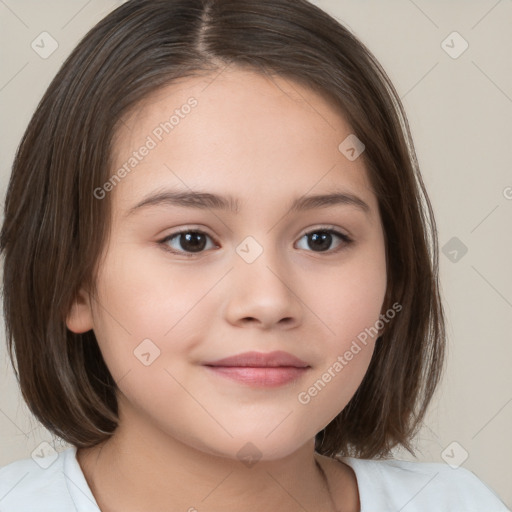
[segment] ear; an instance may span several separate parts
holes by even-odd
[[[93,321],[90,298],[89,294],[85,289],[81,288],[75,299],[66,319],[67,328],[71,331],[77,334],[87,332],[93,328]]]

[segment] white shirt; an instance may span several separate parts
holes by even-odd
[[[343,461],[353,468],[357,479],[362,512],[511,512],[496,495],[476,475],[464,468],[453,469],[444,463],[427,463],[396,460],[373,460],[344,457]],[[37,463],[31,458],[19,460],[0,468],[0,512],[96,512],[100,511],[76,458],[76,447],[70,447],[56,455],[39,458]]]

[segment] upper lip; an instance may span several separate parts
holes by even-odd
[[[224,358],[209,362],[203,364],[207,366],[244,367],[292,367],[305,368],[309,366],[307,363],[289,353],[282,351],[276,351],[264,353],[252,351],[253,352],[247,352]]]

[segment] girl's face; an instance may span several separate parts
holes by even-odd
[[[93,328],[105,361],[119,387],[120,425],[128,430],[136,425],[138,435],[168,436],[203,451],[235,458],[244,455],[270,460],[290,454],[310,440],[344,408],[358,388],[369,365],[377,336],[370,330],[379,320],[386,290],[385,242],[376,198],[371,189],[363,160],[349,149],[351,128],[325,99],[289,80],[277,77],[274,82],[252,71],[226,70],[219,75],[189,78],[162,89],[127,119],[115,138],[113,179],[95,193],[98,200],[110,193],[113,206],[112,233],[99,269],[97,297],[83,300],[68,316],[68,327],[78,333]],[[212,367],[207,363],[249,352],[267,354],[279,350],[301,360],[301,364],[278,358],[233,361]],[[336,197],[313,200],[314,195],[346,194],[359,199],[355,202]]]

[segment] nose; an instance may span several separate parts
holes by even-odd
[[[297,284],[297,278],[294,279],[293,270],[276,251],[266,248],[255,261],[249,263],[237,254],[234,255],[234,267],[229,274],[231,280],[227,283],[228,291],[228,300],[225,311],[226,320],[233,325],[240,327],[245,326],[253,326],[260,329],[266,330],[274,328],[283,329],[295,328],[301,324],[304,311]]]

